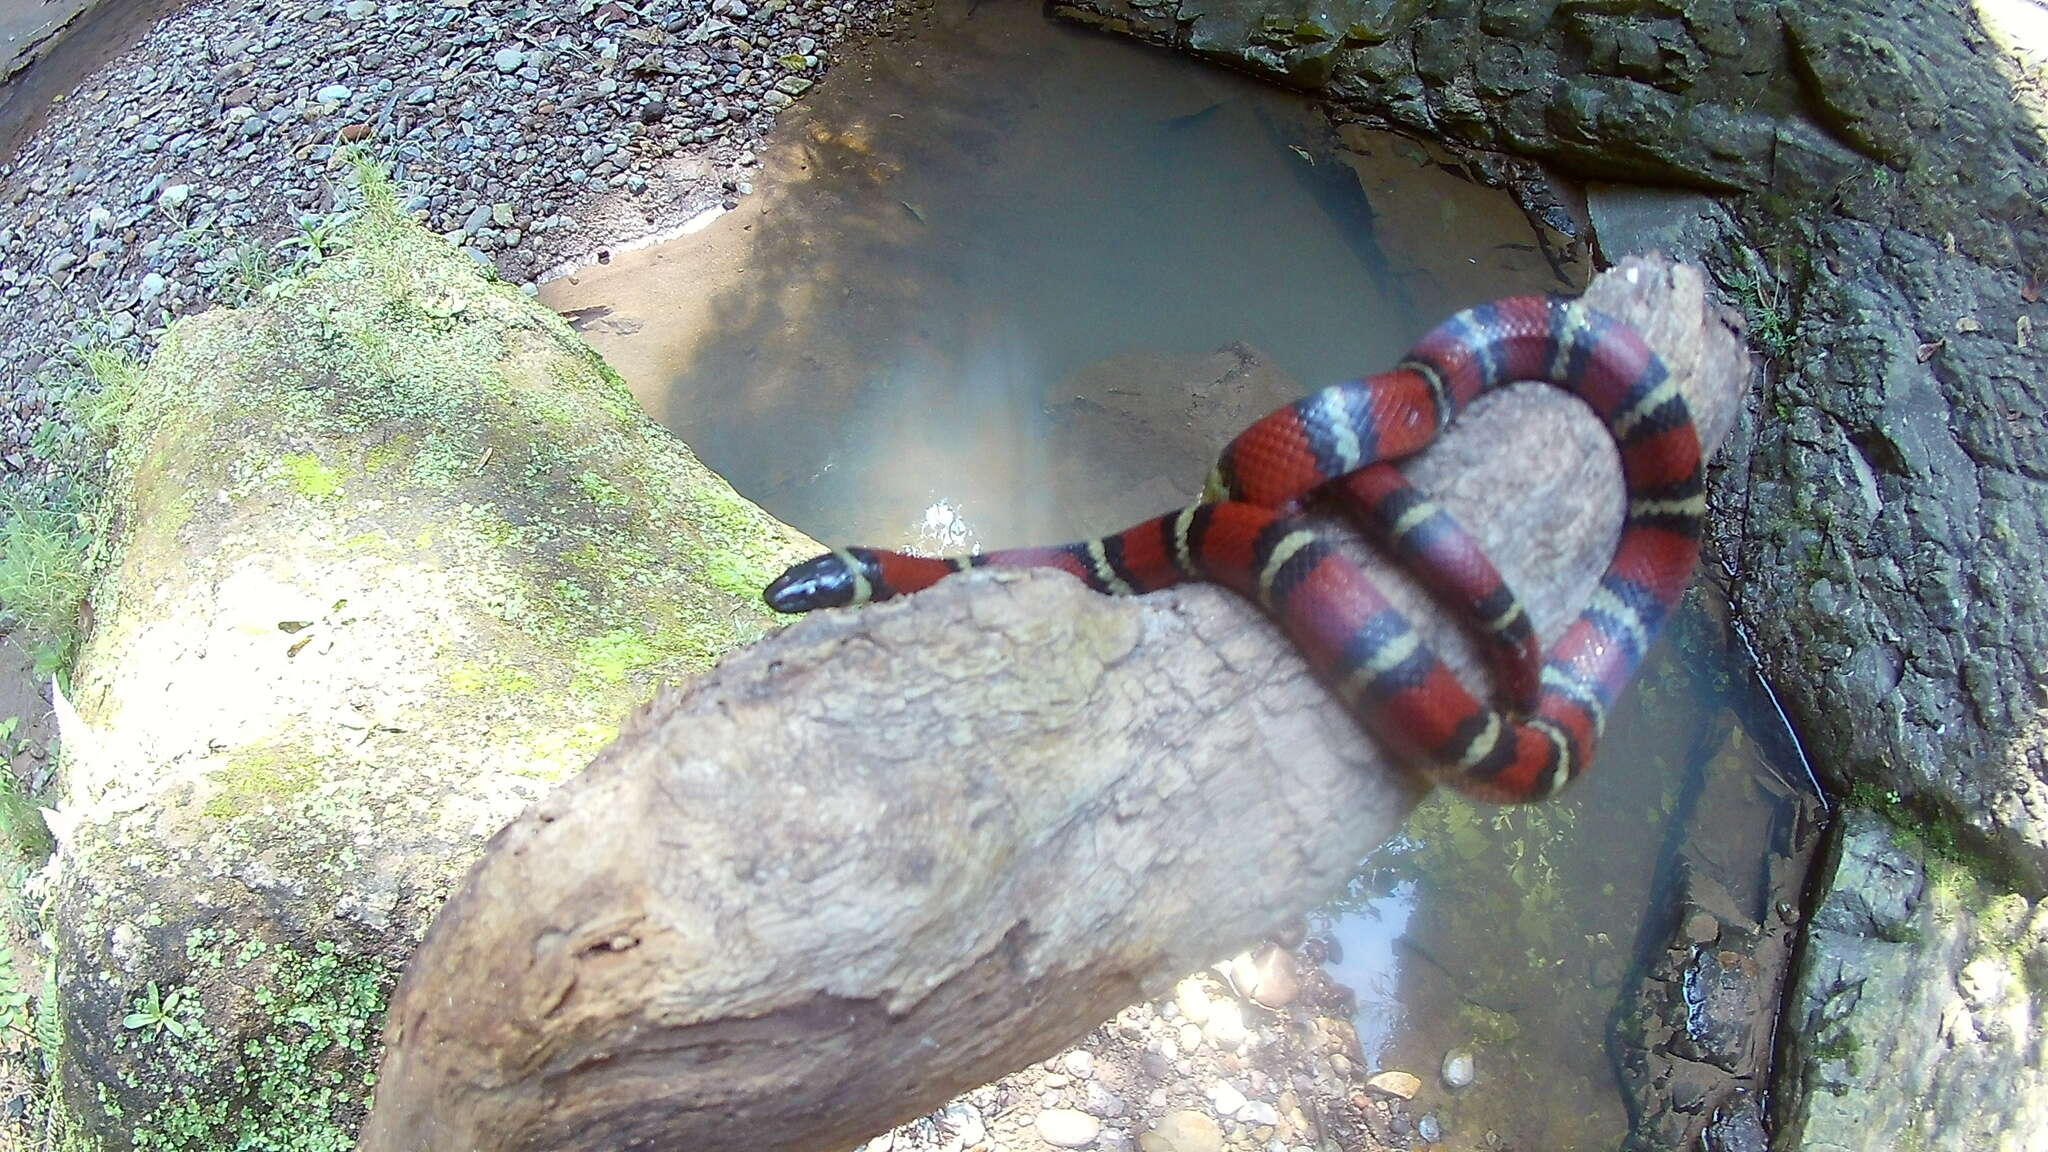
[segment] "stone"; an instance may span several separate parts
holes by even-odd
[[[1250,1035],[1244,1021],[1241,1007],[1234,1000],[1221,1000],[1211,1006],[1208,1019],[1202,1028],[1203,1037],[1218,1048],[1228,1051],[1241,1049]]]
[[[1417,1119],[1415,1130],[1418,1137],[1426,1143],[1435,1143],[1442,1139],[1443,1132],[1442,1125],[1434,1113],[1426,1113]]]
[[[1034,1126],[1040,1138],[1052,1146],[1062,1148],[1084,1148],[1094,1143],[1101,1130],[1100,1120],[1084,1112],[1063,1108],[1051,1108],[1039,1113]]]
[[[1275,1126],[1280,1122],[1280,1111],[1273,1104],[1257,1100],[1248,1100],[1237,1110],[1235,1118],[1242,1123],[1250,1127]]]
[[[1753,1094],[1741,1093],[1716,1110],[1703,1133],[1700,1142],[1701,1152],[1769,1152],[1769,1142],[1758,1103]]]
[[[1728,210],[1715,198],[1695,191],[1593,182],[1586,187],[1587,208],[1597,249],[1603,261],[1614,263],[1628,255],[1660,250],[1676,259],[1698,264],[1717,249],[1725,237],[1738,231]]]
[[[1213,1106],[1218,1114],[1226,1118],[1234,1117],[1247,1104],[1247,1099],[1242,1092],[1228,1081],[1220,1081],[1209,1089],[1209,1097]]]
[[[1867,1152],[1914,1147],[1949,1150],[2028,1146],[2005,1143],[2014,1133],[2039,1132],[2039,1101],[2048,1098],[2048,1056],[2035,1039],[2042,1008],[2027,985],[2027,956],[2048,954],[2048,908],[1972,876],[1955,862],[1942,860],[1874,815],[1851,809],[1840,818],[1841,848],[1827,889],[1812,917],[1788,1017],[1780,1026],[1790,1037],[1790,1050],[1778,1066],[1773,1107],[1786,1152]]]
[[[1241,985],[1253,1001],[1268,1009],[1278,1010],[1294,1002],[1300,994],[1298,963],[1293,951],[1276,945],[1267,945],[1248,956],[1239,970],[1249,975],[1249,983]]]
[[[519,421],[525,397],[542,397],[573,428],[601,418],[627,464],[590,459],[614,491],[630,491],[640,460],[656,461],[675,488],[635,493],[653,529],[635,541],[653,572],[682,574],[706,546],[693,501],[711,500],[793,562],[802,547],[645,417],[618,418],[616,392],[593,351],[545,334],[561,321],[543,307],[489,287],[466,260],[412,225],[371,219],[386,241],[343,248],[314,271],[316,300],[256,299],[183,325],[179,340],[159,344],[136,386],[145,411],[167,417],[144,434],[152,482],[120,485],[135,521],[205,533],[174,567],[251,613],[283,612],[236,637],[185,611],[141,610],[139,590],[160,585],[174,564],[128,551],[108,563],[99,620],[73,672],[80,718],[95,731],[135,731],[172,748],[204,794],[235,797],[212,815],[133,803],[74,819],[69,830],[140,866],[72,871],[52,897],[57,969],[65,993],[126,1009],[144,980],[189,988],[220,1059],[181,1062],[179,1080],[219,1106],[192,1120],[168,1120],[161,1087],[147,1080],[167,1049],[119,1026],[70,1030],[61,1049],[69,1107],[87,1133],[135,1133],[134,1142],[226,1149],[249,1131],[352,1131],[376,1057],[370,1045],[326,1045],[318,1074],[353,1086],[346,1103],[301,1095],[293,1070],[243,1062],[241,1054],[278,1037],[306,1036],[308,1011],[330,1020],[345,994],[356,1035],[441,902],[483,851],[485,838],[593,754],[603,735],[540,750],[527,738],[475,732],[460,737],[475,755],[450,759],[440,717],[389,715],[380,675],[436,658],[438,629],[453,623],[526,669],[557,658],[563,666],[497,702],[524,732],[559,730],[564,717],[623,715],[639,692],[686,669],[673,659],[571,696],[568,657],[494,615],[487,597],[458,580],[408,608],[395,573],[375,572],[345,550],[313,548],[344,515],[391,539],[416,540],[448,513],[377,492],[409,486],[409,447],[379,479],[356,462],[361,443],[340,430],[393,419],[374,388],[304,387],[246,342],[291,349],[341,384],[362,370],[351,341],[411,363],[446,354],[465,328],[490,346],[479,370],[452,383],[421,378],[403,420],[447,438],[452,460],[478,460],[503,419],[514,437],[554,453],[575,435]],[[290,663],[279,619],[321,620],[306,634],[372,686],[360,720],[383,727],[374,752],[345,746],[249,775],[254,733],[208,720],[224,697],[194,697],[154,670],[172,652],[208,648],[226,674],[262,683],[233,702],[289,742],[326,729],[301,703],[305,660]],[[767,633],[766,609],[689,575],[713,652],[732,650]],[[91,755],[80,740],[65,742],[66,766],[102,796],[156,793],[155,762]],[[520,596],[543,594],[556,573],[488,545],[478,560]],[[523,496],[517,481],[466,468],[464,499],[511,510]],[[193,964],[191,950],[232,927],[241,940],[271,941],[262,955],[227,946],[219,962]],[[187,272],[164,264],[161,305],[133,309],[143,328],[162,327]],[[550,518],[601,541],[611,514],[579,501]],[[401,815],[412,799],[438,792],[472,798],[484,807],[432,807],[449,820]],[[247,175],[263,171],[262,199],[276,192],[268,170],[220,164],[181,170],[247,187]],[[612,593],[635,615],[667,602],[637,581]],[[420,325],[420,308],[489,296],[494,303]],[[131,285],[110,273],[92,295],[114,307]],[[244,544],[229,542],[251,514],[265,522]],[[210,494],[171,511],[172,476],[178,491]],[[334,320],[330,334],[309,331],[314,307]],[[221,877],[262,875],[261,892]],[[259,575],[269,554],[297,558]],[[266,226],[289,223],[284,213],[263,207]],[[213,500],[241,483],[253,498]],[[133,698],[138,674],[152,689]]]
[[[1141,1135],[1138,1146],[1141,1152],[1222,1152],[1222,1133],[1215,1120],[1198,1111],[1184,1109],[1167,1112],[1152,1129]]]
[[[1205,982],[1199,977],[1189,977],[1182,980],[1175,986],[1173,1004],[1186,1019],[1198,1025],[1207,1021],[1211,1009],[1212,1001]]]
[[[945,1107],[935,1117],[941,1129],[949,1132],[960,1148],[973,1148],[983,1143],[987,1138],[986,1123],[981,1113],[973,1104],[957,1099]]]
[[[1454,1048],[1447,1052],[1444,1058],[1441,1070],[1441,1079],[1446,1086],[1454,1090],[1469,1086],[1474,1082],[1476,1070],[1474,1056],[1468,1049]]]
[[[498,50],[492,57],[494,67],[501,73],[509,74],[517,71],[525,64],[527,57],[525,52],[518,48],[508,46]]]
[[[139,295],[144,300],[152,300],[163,294],[167,286],[167,281],[160,273],[150,272],[142,278],[139,288]]]
[[[337,84],[329,84],[319,89],[314,95],[317,102],[338,104],[345,103],[351,99],[354,91],[345,85]]]
[[[432,103],[436,95],[436,88],[430,84],[422,84],[412,89],[405,98],[405,102],[412,105],[424,105]]]
[[[1127,1106],[1122,1098],[1103,1085],[1100,1080],[1089,1079],[1084,1090],[1084,1106],[1087,1111],[1096,1116],[1107,1119],[1123,1116],[1127,1110]]]
[[[1695,948],[1681,980],[1688,1009],[1683,1030],[1672,1044],[1673,1050],[1690,1059],[1710,1063],[1730,1072],[1741,1068],[1752,1026],[1765,1007],[1761,973],[1753,959],[1741,951],[1712,946]]]
[[[344,9],[344,13],[349,20],[363,20],[377,12],[379,6],[376,0],[349,0]]]
[[[1084,1050],[1077,1049],[1067,1052],[1062,1059],[1062,1065],[1070,1075],[1078,1079],[1086,1079],[1094,1075],[1095,1063],[1092,1054]]]
[[[1418,1077],[1405,1071],[1389,1070],[1375,1075],[1367,1081],[1367,1088],[1389,1097],[1405,1100],[1412,1099],[1421,1090],[1422,1082]]]

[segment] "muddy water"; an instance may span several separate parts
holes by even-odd
[[[543,288],[625,376],[644,405],[749,497],[819,538],[939,551],[1043,542],[1116,529],[1194,494],[1218,446],[1251,418],[1313,387],[1388,366],[1426,326],[1461,306],[1511,293],[1575,288],[1583,274],[1503,196],[1468,182],[1444,159],[1398,137],[1332,129],[1308,105],[1234,77],[1042,20],[1035,5],[961,2],[912,40],[872,48],[785,115],[741,205],[684,237],[617,256]],[[1733,872],[1756,871],[1795,788],[1730,703],[1741,680],[1704,612],[1695,610],[1682,642],[1667,642],[1612,724],[1599,772],[1563,802],[1512,814],[1435,799],[1315,922],[1332,973],[1354,989],[1368,1070],[1409,1069],[1430,1083],[1446,1148],[1615,1148],[1628,1121],[1606,1039],[1680,838],[1714,838]],[[1475,1052],[1479,1081],[1458,1094],[1436,1087],[1436,1070],[1453,1047]],[[1699,803],[1707,775],[1723,783]]]

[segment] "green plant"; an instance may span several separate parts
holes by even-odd
[[[130,1030],[148,1030],[151,1039],[155,1039],[168,1032],[177,1039],[185,1039],[189,1034],[190,1023],[180,1018],[189,991],[181,987],[173,988],[168,995],[161,994],[157,983],[152,980],[147,983],[145,992],[136,1002],[132,1011],[122,1018],[123,1027]]]
[[[1724,276],[1727,286],[1748,323],[1750,334],[1759,348],[1774,360],[1788,360],[1794,337],[1794,325],[1787,310],[1779,282],[1753,267],[1740,270],[1731,270]]]
[[[398,209],[397,190],[390,177],[390,164],[366,146],[359,143],[338,151],[334,159],[349,167],[351,178],[342,188],[351,206],[364,208],[375,212],[396,213]]]
[[[89,588],[85,543],[76,514],[35,507],[20,499],[0,499],[0,609],[12,615],[28,632],[28,645],[39,679],[67,669],[79,639],[78,615]]]
[[[14,952],[10,946],[0,944],[0,1033],[17,1036],[33,1043],[37,1038],[31,993],[23,987],[16,971]]]
[[[142,368],[122,350],[103,344],[84,344],[75,347],[74,354],[95,388],[78,388],[66,406],[101,445],[111,438],[132,404],[142,377]]]
[[[326,216],[305,216],[300,218],[298,233],[279,242],[277,247],[280,254],[295,251],[294,264],[307,266],[319,264],[345,246],[340,234],[353,214],[344,212]]]
[[[46,859],[55,846],[38,806],[22,792],[21,784],[11,770],[0,769],[0,842],[12,847],[21,863],[37,864]],[[0,745],[5,745],[13,730],[18,718],[10,718],[0,725]],[[28,742],[23,741],[5,750],[11,755],[18,754]],[[0,864],[10,863],[0,859]]]

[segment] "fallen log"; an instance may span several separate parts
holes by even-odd
[[[1130,1002],[1282,928],[1340,888],[1362,855],[1394,830],[1421,790],[1359,732],[1265,619],[1225,592],[1198,586],[1127,600],[1095,596],[1059,574],[980,572],[895,603],[811,618],[732,655],[702,679],[657,697],[590,766],[499,832],[415,954],[392,1005],[365,1152],[441,1149],[842,1149],[1060,1047]],[[1579,403],[1539,385],[1485,398],[1409,471],[1484,542],[1551,640],[1576,613],[1610,554],[1622,514],[1618,469],[1606,434]],[[1730,429],[1749,366],[1743,344],[1689,267],[1635,259],[1599,278],[1588,298],[1635,324],[1669,362],[1711,446]],[[1472,651],[1403,578],[1366,558],[1460,675],[1475,676]]]

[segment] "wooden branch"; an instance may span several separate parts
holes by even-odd
[[[1060,574],[979,572],[899,602],[812,618],[728,658],[712,674],[657,699],[591,767],[502,831],[429,932],[395,998],[365,1150],[735,1148],[835,1152],[1063,1046],[1125,1005],[1290,924],[1336,891],[1419,797],[1254,609],[1211,587],[1190,587],[1133,600],[1098,597]],[[1618,470],[1606,433],[1578,402],[1535,384],[1482,400],[1410,473],[1481,537],[1551,638],[1574,616],[1611,552],[1622,512]],[[1712,445],[1729,429],[1749,367],[1742,341],[1705,303],[1698,272],[1649,259],[1604,274],[1589,296],[1637,325],[1669,361]],[[1372,559],[1461,674],[1475,665],[1455,631]]]

